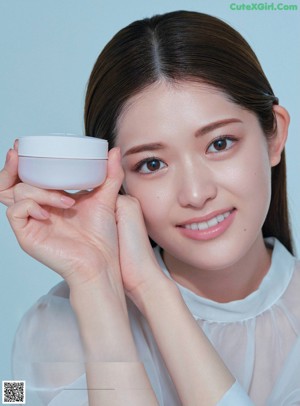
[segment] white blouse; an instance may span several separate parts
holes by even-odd
[[[271,267],[257,290],[244,299],[227,303],[218,303],[201,297],[182,286],[178,285],[185,302],[199,325],[204,331],[237,381],[217,405],[220,406],[291,406],[300,405],[300,262],[293,257],[277,239],[267,239],[268,244],[274,245]],[[63,281],[54,287],[44,296],[25,314],[17,331],[12,355],[13,375],[15,380],[26,380],[27,392],[27,404],[34,406],[88,406],[83,355],[77,323],[68,299],[68,285]],[[177,406],[181,404],[146,320],[132,302],[128,301],[128,308],[132,330],[140,358],[146,369],[160,406]],[[163,272],[170,278],[157,246],[155,254]]]

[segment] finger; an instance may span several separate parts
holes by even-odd
[[[67,208],[71,207],[75,204],[75,200],[62,192],[57,191],[53,191],[42,189],[29,185],[22,183],[18,183],[14,188],[13,192],[14,194],[14,202],[18,202],[20,201],[29,199],[34,201],[41,205],[47,205],[52,207],[61,208]]]
[[[123,283],[127,294],[136,304],[139,308],[139,298],[141,293],[146,292],[148,288],[160,282],[163,275],[160,269],[151,246],[139,202],[134,198],[127,196],[119,196],[117,200],[117,212],[116,212],[119,243],[120,260]]]
[[[7,152],[5,164],[4,168],[0,171],[0,191],[3,191],[13,186],[18,180],[18,155],[16,150],[11,149]]]
[[[14,147],[14,150],[18,151],[19,144],[19,140],[17,138],[14,142],[13,149]]]
[[[120,148],[117,147],[110,150],[109,153],[108,158],[107,177],[105,186],[110,189],[110,190],[115,192],[117,195],[123,182],[124,174],[121,164],[121,159]]]
[[[120,241],[120,250],[122,250],[127,257],[135,258],[140,263],[144,263],[149,260],[153,263],[156,263],[155,257],[151,246],[142,211],[138,200],[130,196],[119,196],[117,200],[117,209],[116,213],[119,237],[122,239],[122,244]]]
[[[7,210],[7,217],[18,238],[18,230],[23,229],[27,225],[30,218],[33,218],[37,220],[45,220],[49,218],[49,213],[37,203],[33,200],[27,199],[28,200],[23,200],[11,206]]]
[[[121,165],[121,161],[120,148],[112,148],[109,152],[108,156],[107,171],[107,177],[105,183],[94,191],[95,196],[101,198],[102,202],[105,198],[106,203],[110,204],[114,206],[120,189],[124,178],[124,172]]]

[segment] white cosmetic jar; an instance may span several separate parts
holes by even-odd
[[[37,135],[31,136],[20,137],[18,149],[19,163],[18,171],[20,179],[25,183],[41,188],[47,189],[68,190],[83,190],[92,189],[102,184],[106,178],[107,168],[108,144],[106,140],[84,136]]]

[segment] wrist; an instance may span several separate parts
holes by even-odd
[[[78,258],[77,259],[75,255],[72,260],[67,262],[63,274],[58,270],[54,269],[56,272],[61,274],[68,284],[71,287],[81,286],[86,284],[88,286],[100,279],[104,279],[106,277],[111,274],[113,275],[117,273],[120,274],[120,266],[117,253],[115,258],[111,255],[103,255],[95,249]]]
[[[108,267],[98,266],[94,266],[92,272],[90,267],[86,269],[82,269],[73,271],[72,274],[79,274],[83,277],[78,278],[74,277],[70,274],[70,278],[66,278],[66,281],[70,289],[70,303],[76,305],[77,302],[82,302],[86,297],[96,295],[104,298],[107,296],[111,298],[115,296],[116,299],[124,300],[124,292],[119,265],[117,264],[112,264]]]
[[[151,315],[152,311],[155,311],[155,307],[163,306],[167,303],[178,299],[181,295],[177,286],[174,282],[167,277],[160,272],[160,276],[152,279],[149,283],[144,285],[139,288],[133,299],[135,303],[139,309],[146,318]]]
[[[94,277],[82,283],[69,283],[70,293],[70,302],[72,307],[76,313],[79,313],[86,307],[93,304],[101,305],[105,307],[109,304],[113,307],[120,304],[126,312],[125,297],[122,282],[119,277],[119,269],[111,269],[107,271],[101,271]],[[110,271],[112,275],[108,275]]]

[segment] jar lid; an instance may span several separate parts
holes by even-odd
[[[70,136],[66,135],[62,136],[54,135],[43,135],[39,136],[27,136],[19,138],[18,155],[21,156],[36,157],[78,159],[107,159],[108,151],[108,142],[102,139],[85,136]]]

